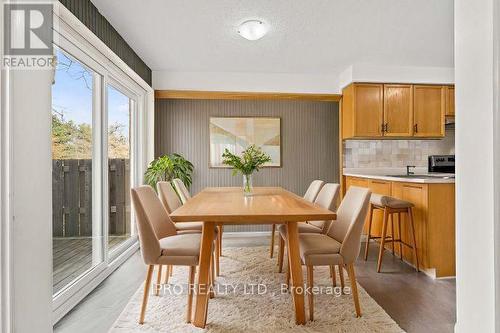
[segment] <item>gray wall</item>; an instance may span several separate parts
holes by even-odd
[[[194,163],[195,168],[191,192],[195,194],[207,186],[242,186],[242,176],[232,176],[230,169],[209,168],[209,116],[275,116],[281,118],[282,126],[281,140],[282,144],[282,168],[264,168],[254,176],[254,186],[280,186],[302,196],[311,181],[315,179],[322,179],[328,182],[339,182],[338,125],[338,103],[300,101],[202,100],[155,100],[155,155],[178,152]],[[226,230],[250,231],[268,230],[267,225],[246,227],[229,228]]]
[[[151,70],[107,20],[97,9],[90,0],[59,0],[62,4],[72,12],[75,16],[101,40],[132,69],[150,85],[152,81],[152,74]]]

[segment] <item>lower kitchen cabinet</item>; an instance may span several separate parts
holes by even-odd
[[[455,276],[455,184],[449,183],[417,183],[380,180],[347,176],[344,181],[346,190],[351,186],[369,187],[373,193],[388,195],[411,202],[415,205],[413,210],[418,253],[421,269],[432,276],[439,277]],[[372,235],[380,236],[382,221],[382,213],[374,214],[372,225]],[[405,242],[411,244],[410,227],[407,218],[403,216],[401,235]],[[403,246],[403,258],[408,262],[413,264],[413,256],[411,250]],[[394,222],[397,239],[399,235],[396,217]],[[399,247],[397,243],[394,250],[399,254]],[[389,221],[388,235],[391,235],[390,219]],[[369,223],[365,223],[365,234]],[[386,248],[392,248],[389,243]]]

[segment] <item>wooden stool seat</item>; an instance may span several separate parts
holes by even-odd
[[[392,243],[392,252],[394,256],[394,242],[399,244],[400,259],[402,260],[403,253],[402,249],[402,245],[405,245],[413,250],[414,259],[417,272],[419,271],[419,266],[416,243],[414,223],[413,212],[414,203],[384,195],[372,194],[370,200],[368,233],[365,250],[365,261],[367,260],[369,248],[370,239],[380,239],[380,246],[377,267],[377,272],[380,272],[383,258],[383,254],[385,247],[385,243],[389,242]],[[380,237],[374,236],[371,235],[371,231],[373,218],[373,212],[377,209],[383,210],[383,217],[382,232]],[[409,244],[402,240],[401,231],[401,214],[407,214],[409,223],[412,242],[412,244]],[[399,237],[395,238],[394,220],[393,215],[398,214],[398,221]],[[390,216],[391,222],[391,227],[392,235],[387,237],[388,222]]]

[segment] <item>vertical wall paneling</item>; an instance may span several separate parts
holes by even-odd
[[[152,84],[152,74],[151,70],[146,64],[127,43],[123,38],[97,9],[90,0],[58,0],[69,10],[88,28],[114,52],[119,57],[142,78],[150,85]]]
[[[302,196],[311,181],[315,179],[322,179],[328,182],[339,182],[338,104],[337,103],[299,101],[264,101],[242,100],[162,100],[158,99],[155,103],[155,155],[176,152],[182,154],[196,165],[191,192],[196,193],[207,186],[242,186],[242,176],[232,176],[231,169],[209,168],[209,118],[217,116],[267,116],[280,117],[282,124],[281,140],[282,144],[282,168],[264,168],[254,176],[254,186],[281,186]],[[227,231],[266,231],[268,226],[230,226]]]

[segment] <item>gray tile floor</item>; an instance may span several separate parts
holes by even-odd
[[[358,281],[367,291],[406,332],[453,332],[455,320],[455,279],[434,280],[421,273],[416,273],[414,269],[395,258],[388,251],[384,256],[383,273],[376,273],[376,254],[378,247],[372,243],[371,252],[367,262],[361,259],[356,263],[356,270]],[[107,332],[142,282],[145,275],[145,267],[138,251],[59,322],[54,328],[55,333],[102,333]],[[246,237],[225,235],[223,247],[239,247],[269,245],[269,236],[252,236]]]

